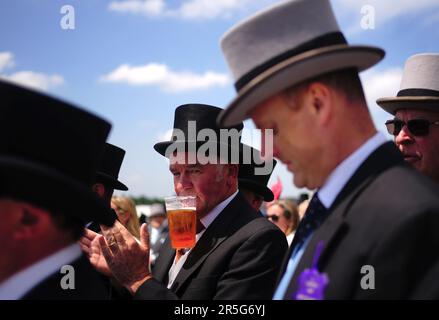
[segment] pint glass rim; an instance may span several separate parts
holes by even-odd
[[[170,210],[183,209],[196,209],[196,204],[197,206],[196,200],[197,196],[170,196],[164,198],[166,211]],[[181,208],[176,208],[175,204],[187,200],[193,200],[194,202],[192,206],[185,207],[181,206],[176,206]]]

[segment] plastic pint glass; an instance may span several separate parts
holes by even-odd
[[[195,246],[196,238],[196,196],[174,196],[165,198],[165,202],[167,214],[170,238],[172,247],[176,249],[181,248],[191,248]]]

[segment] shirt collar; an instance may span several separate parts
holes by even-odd
[[[319,199],[326,208],[330,208],[338,194],[340,193],[342,189],[360,166],[377,148],[388,141],[382,132],[377,132],[374,136],[370,138],[361,146],[339,164],[331,173],[323,185],[318,191]]]
[[[74,243],[39,261],[12,276],[1,283],[0,284],[0,300],[16,300],[21,298],[28,292],[49,276],[57,272],[60,272],[61,267],[70,263],[77,259],[81,256],[81,250],[78,244]]]
[[[207,215],[200,219],[201,222],[205,228],[206,230],[209,226],[217,217],[224,209],[235,197],[238,193],[238,189],[237,191],[227,198],[220,203],[210,211]]]

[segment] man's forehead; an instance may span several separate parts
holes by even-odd
[[[24,206],[34,206],[31,204],[17,199],[6,197],[0,197],[0,208],[6,210],[14,210],[18,208],[20,208]]]
[[[170,169],[183,168],[198,168],[205,167],[212,164],[208,163],[209,158],[201,154],[197,154],[184,152],[175,153],[173,161],[170,161],[169,167]]]
[[[200,163],[193,164],[177,163],[173,163],[175,164],[170,164],[169,167],[172,171],[172,169],[183,168],[189,169],[192,168],[197,168],[202,167],[207,165],[198,164]]]
[[[264,122],[269,120],[273,118],[274,114],[272,109],[277,105],[279,104],[275,102],[279,99],[277,95],[269,98],[257,104],[253,110],[249,114],[256,126],[263,126]]]
[[[196,166],[203,167],[208,165],[213,166],[228,163],[228,161],[221,158],[221,154],[217,154],[222,152],[221,147],[215,146],[211,149],[208,149],[213,146],[209,146],[209,148],[202,150],[198,150],[194,153],[190,152],[176,152],[168,159],[170,165],[182,165],[186,167],[192,166]]]

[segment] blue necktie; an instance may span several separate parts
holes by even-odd
[[[297,230],[292,244],[293,248],[293,252],[298,252],[303,245],[306,240],[325,220],[329,215],[330,211],[326,209],[319,199],[317,193],[315,193],[311,200],[302,220],[299,225]]]
[[[311,200],[303,218],[299,225],[294,238],[292,245],[292,250],[293,254],[297,254],[300,250],[309,236],[316,230],[317,230],[329,215],[330,211],[326,209],[319,199],[316,192]],[[283,297],[283,299],[290,299],[295,293],[295,284],[291,281],[287,288]],[[291,279],[295,278],[293,274]],[[296,267],[295,273],[298,271]],[[294,258],[292,256],[290,259]]]

